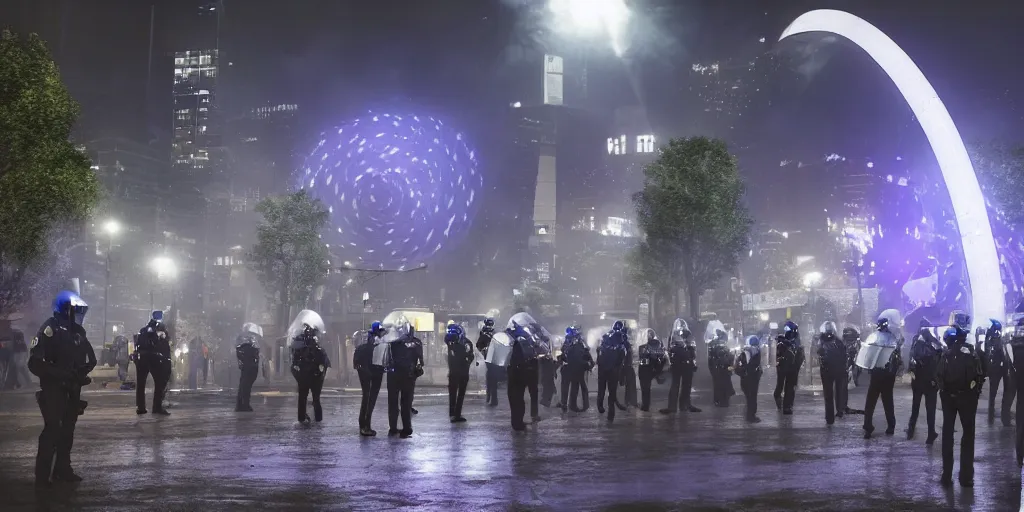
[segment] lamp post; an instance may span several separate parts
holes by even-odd
[[[810,311],[814,319],[813,322],[817,324],[815,287],[820,284],[823,278],[823,273],[816,271],[807,272],[803,277],[803,284],[805,288],[809,293],[808,300],[810,307]]]
[[[105,260],[105,281],[104,300],[103,323],[103,343],[106,344],[108,333],[108,320],[110,277],[110,253],[112,249],[112,239],[121,231],[121,225],[117,220],[109,219],[103,225],[103,230],[107,236],[108,245]]]
[[[170,258],[166,256],[156,256],[150,263],[150,267],[156,275],[156,281],[173,280],[177,274],[177,268],[175,262]],[[155,308],[154,295],[154,289],[151,285],[150,298],[150,309],[151,311]]]

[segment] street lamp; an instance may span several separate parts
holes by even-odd
[[[803,284],[805,288],[810,289],[818,284],[822,281],[823,277],[822,273],[817,271],[807,272],[803,277]]]
[[[547,7],[554,27],[563,32],[568,36],[576,38],[592,38],[596,36],[606,36],[616,56],[621,57],[625,51],[625,30],[631,16],[630,11],[624,0],[549,0]]]
[[[177,267],[174,261],[170,258],[166,256],[158,256],[151,260],[150,265],[151,270],[155,273],[158,281],[171,280],[175,279],[177,275]],[[154,291],[152,286],[150,295],[151,301],[151,305],[150,310],[152,311],[154,307]]]
[[[106,234],[108,239],[108,246],[105,259],[105,288],[104,292],[103,331],[103,343],[105,344],[107,340],[108,320],[108,312],[110,281],[110,254],[112,250],[112,240],[121,231],[121,225],[116,219],[109,219],[103,223],[103,230]]]

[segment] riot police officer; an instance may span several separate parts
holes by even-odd
[[[1011,379],[1015,386],[1017,400],[1015,438],[1015,452],[1018,465],[1024,467],[1024,409],[1021,405],[1021,398],[1024,398],[1024,318],[1019,318],[1009,343],[1005,345],[1005,354],[1010,369]]]
[[[530,330],[529,325],[537,323],[524,313],[518,313],[510,321],[506,331],[512,341],[512,345],[508,368],[508,380],[507,393],[510,407],[512,428],[516,431],[523,431],[526,427],[524,419],[526,409],[524,393],[528,392],[530,396],[530,409],[532,421],[536,422],[540,421],[538,405],[538,358],[544,351],[544,345],[534,335]]]
[[[613,324],[612,330],[605,334],[599,347],[597,360],[598,372],[598,410],[601,415],[605,413],[604,397],[606,388],[608,392],[608,421],[613,421],[617,403],[617,390],[627,359],[627,353],[629,346],[626,336],[625,325],[620,319]]]
[[[850,378],[855,386],[859,386],[859,380],[861,369],[855,363],[856,358],[860,348],[860,333],[855,327],[846,327],[843,331],[843,341],[846,348],[848,360],[847,364],[850,374]]]
[[[259,325],[250,322],[243,325],[241,334],[237,337],[235,350],[240,374],[238,390],[236,401],[236,412],[253,412],[250,402],[252,387],[258,376],[260,359],[260,348],[263,332]]]
[[[638,351],[639,368],[638,373],[641,392],[641,398],[640,411],[649,411],[651,395],[651,385],[653,380],[660,379],[667,360],[667,355],[662,343],[653,329],[646,329],[646,343],[639,346]]]
[[[423,374],[423,354],[422,341],[415,336],[408,320],[403,317],[393,326],[396,336],[395,340],[390,342],[390,356],[386,366],[387,378],[389,425],[388,437],[397,436],[403,439],[411,437],[413,433],[411,418],[413,413],[412,405],[416,379]],[[398,430],[398,417],[401,416],[403,428]]]
[[[935,427],[935,421],[938,389],[937,384],[937,373],[938,362],[943,352],[942,344],[931,331],[931,323],[926,319],[921,320],[919,331],[912,341],[908,371],[911,376],[911,387],[913,396],[912,407],[907,432],[907,439],[913,439],[922,398],[924,398],[926,416],[929,432],[925,444],[932,445],[939,435]]]
[[[876,331],[868,339],[866,344],[861,349],[863,355],[859,354],[858,359],[869,372],[870,379],[864,410],[865,417],[863,427],[865,439],[869,439],[874,431],[873,420],[873,413],[879,399],[882,403],[887,423],[886,435],[894,435],[896,423],[893,394],[896,378],[902,366],[902,353],[903,340],[899,313],[892,308],[881,313],[877,320]]]
[[[953,456],[955,422],[959,416],[962,433],[961,441],[959,483],[964,487],[973,487],[975,426],[976,413],[981,391],[985,378],[983,365],[980,357],[966,339],[967,333],[961,326],[955,326],[945,330],[944,339],[948,347],[939,360],[937,371],[937,381],[943,414],[942,450],[943,464],[940,482],[945,486],[952,486]]]
[[[112,346],[114,361],[117,367],[118,379],[121,384],[121,389],[130,389],[126,387],[128,375],[128,368],[130,360],[129,347],[129,341],[127,337],[123,335],[119,335],[114,338]]]
[[[163,320],[163,311],[156,310],[152,312],[150,321],[140,331],[137,337],[136,350],[134,354],[137,374],[136,395],[137,414],[147,414],[145,391],[148,376],[152,374],[154,383],[153,414],[170,415],[162,405],[168,382],[171,376],[171,353],[169,336]]]
[[[386,330],[379,321],[375,321],[371,325],[364,342],[356,347],[353,353],[353,366],[359,377],[361,389],[361,403],[359,417],[359,427],[360,435],[368,437],[376,436],[376,431],[371,428],[371,419],[382,383],[384,372],[384,367],[373,363],[374,351],[386,333]]]
[[[626,411],[627,406],[638,406],[637,393],[637,377],[634,365],[634,347],[632,341],[633,335],[628,326],[624,326],[623,330],[626,343],[626,360],[623,365],[620,377],[620,383],[623,387],[623,400],[615,402],[620,410]]]
[[[699,408],[693,406],[690,400],[694,375],[697,369],[696,345],[686,322],[682,319],[676,319],[673,326],[668,354],[672,379],[670,386],[668,407],[660,410],[662,414],[673,414],[679,409],[684,409],[690,412],[702,412]]]
[[[773,395],[778,409],[786,415],[792,414],[796,387],[800,369],[805,359],[805,354],[800,338],[798,325],[792,321],[787,321],[784,326],[782,335],[778,337],[776,353],[777,384]]]
[[[712,377],[713,397],[713,402],[716,407],[728,407],[731,396],[735,393],[731,379],[733,368],[734,358],[727,345],[727,334],[719,322],[708,342],[708,367]]]
[[[762,374],[760,340],[757,336],[748,336],[746,345],[736,357],[735,365],[735,372],[740,378],[741,389],[746,401],[746,421],[753,423],[760,423],[761,419],[756,415],[757,409],[757,397],[760,379]]]
[[[485,403],[489,406],[498,406],[498,401],[497,390],[499,382],[501,379],[502,367],[489,362],[485,362],[486,368],[485,382],[486,392],[486,396]],[[477,350],[486,357],[487,351],[490,345],[494,331],[494,318],[485,318],[484,325],[480,331],[476,345]]]
[[[82,324],[88,305],[74,292],[64,291],[57,295],[53,303],[53,316],[43,323],[31,344],[28,369],[40,379],[40,390],[36,395],[45,426],[40,434],[35,467],[35,485],[46,486],[52,481],[78,482],[82,479],[72,470],[70,455],[78,416],[83,413],[87,402],[81,401],[81,388],[92,381],[88,376],[96,364],[95,355]]]
[[[1000,416],[1004,426],[1011,426],[1010,411],[1010,403],[1012,403],[1014,391],[1009,381],[1008,365],[1006,361],[1004,345],[1002,338],[1002,326],[1000,322],[992,319],[991,323],[985,334],[984,351],[984,357],[986,364],[986,370],[990,386],[989,390],[988,413],[988,423],[994,423],[996,404],[996,397],[1000,383],[1003,382],[1003,390],[1002,405]]]
[[[547,351],[538,358],[538,365],[540,389],[540,395],[539,404],[549,408],[556,392],[556,386],[555,379],[558,366],[558,362],[553,356],[550,351]]]
[[[596,365],[589,348],[582,336],[577,326],[569,326],[566,330],[566,335],[562,349],[562,357],[564,361],[562,368],[562,393],[563,401],[561,405],[563,411],[570,410],[577,412],[583,412],[589,408],[589,391],[587,385],[587,373]],[[577,399],[581,390],[583,407],[580,408]]]
[[[319,336],[325,332],[323,321],[317,313],[310,310],[302,310],[289,327],[288,333],[292,337],[291,356],[291,372],[298,386],[298,422],[309,423],[310,419],[307,413],[307,398],[311,393],[315,418],[316,423],[322,421],[323,415],[320,396],[327,370],[331,365],[329,358],[319,343]]]
[[[825,417],[827,425],[833,425],[836,417],[842,418],[847,408],[847,388],[848,384],[847,363],[847,351],[843,340],[838,337],[836,324],[832,321],[825,321],[820,330],[818,346],[817,350],[825,404]]]
[[[459,423],[467,421],[462,415],[462,408],[470,373],[471,366],[474,359],[473,345],[465,335],[463,328],[457,324],[449,324],[444,341],[447,347],[448,353],[447,361],[449,370],[448,379],[449,401],[449,415],[451,423]]]

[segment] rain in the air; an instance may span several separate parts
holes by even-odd
[[[1024,39],[1024,3],[1007,1],[407,0],[2,0],[0,18],[0,510],[994,510],[1024,510],[1024,213],[1024,67],[1016,64]]]

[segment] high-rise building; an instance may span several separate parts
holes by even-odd
[[[242,115],[232,120],[229,124],[231,139],[227,145],[232,158],[232,177],[233,189],[238,190],[242,187],[261,189],[265,194],[270,191],[283,191],[292,186],[292,173],[298,166],[300,158],[298,148],[298,119],[299,105],[292,103],[268,104],[248,109]],[[300,148],[304,151],[309,148]]]
[[[225,173],[222,152],[222,125],[217,101],[219,65],[219,51],[215,49],[202,49],[176,52],[174,59],[174,84],[173,88],[174,104],[172,151],[173,164],[177,179],[184,178],[191,182],[205,182],[213,178],[223,178]]]

